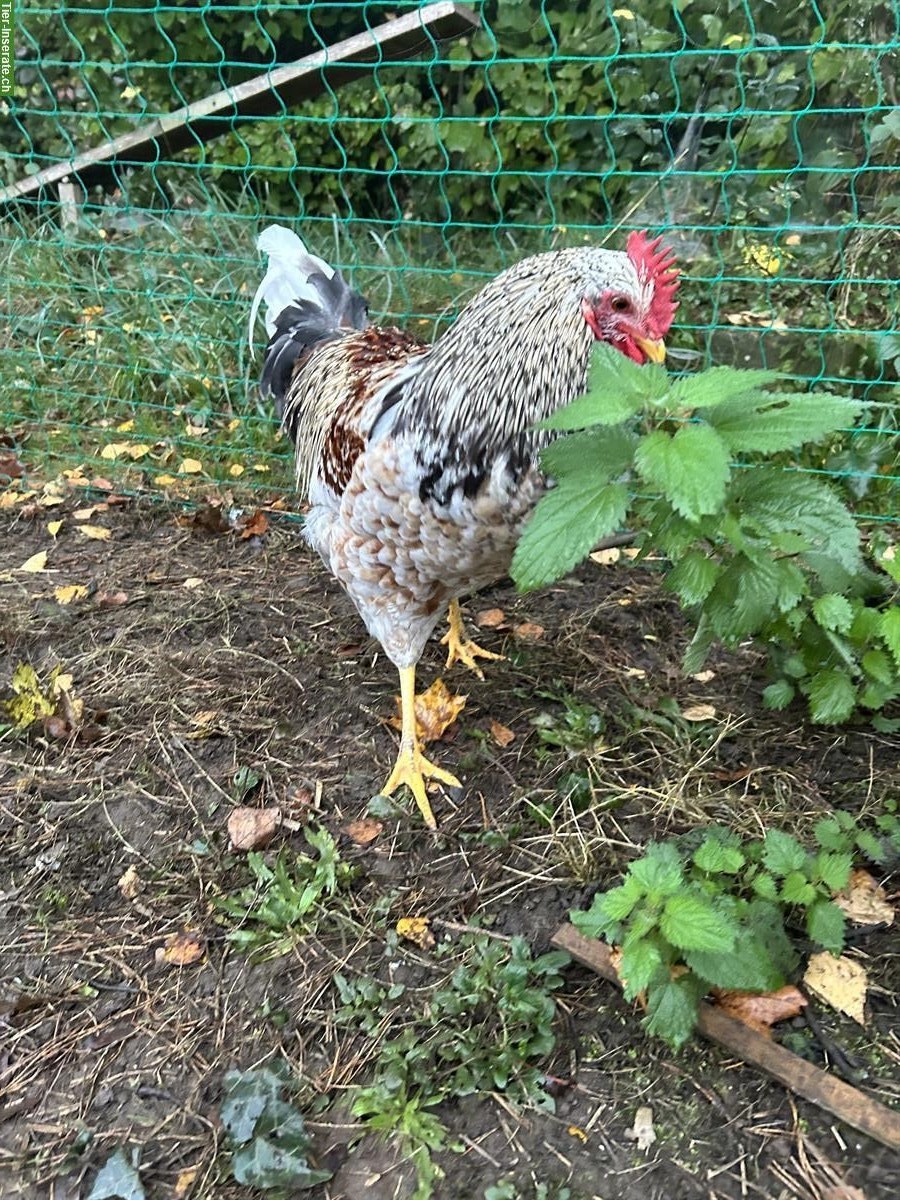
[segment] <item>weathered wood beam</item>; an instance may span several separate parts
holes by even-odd
[[[135,166],[164,159],[230,131],[238,123],[272,115],[359,76],[362,67],[382,61],[397,61],[416,54],[433,42],[457,38],[479,28],[479,19],[472,10],[451,0],[439,0],[296,61],[261,74],[237,86],[219,92],[146,123],[95,148],[58,163],[0,190],[0,205],[38,195],[46,189],[57,189],[62,182],[76,177],[85,188],[103,181],[118,166]]]

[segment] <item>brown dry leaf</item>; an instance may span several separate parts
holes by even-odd
[[[38,573],[45,570],[48,556],[47,551],[40,551],[27,559],[17,570],[27,573]]]
[[[859,963],[845,956],[836,958],[826,951],[811,955],[803,980],[806,987],[820,999],[835,1009],[851,1017],[861,1025],[865,1025],[865,1004],[867,985],[866,971]]]
[[[127,593],[123,591],[115,592],[99,592],[96,597],[96,603],[101,607],[117,607],[126,603],[128,599]]]
[[[540,640],[543,636],[545,631],[543,626],[532,622],[524,622],[514,627],[513,631],[515,636],[523,640],[533,641]]]
[[[625,1137],[635,1141],[638,1150],[643,1151],[649,1150],[656,1140],[656,1135],[653,1124],[653,1112],[649,1106],[641,1106],[636,1112],[633,1127],[625,1133]]]
[[[516,734],[512,730],[495,720],[491,720],[490,727],[491,736],[494,742],[503,749],[515,740]]]
[[[847,888],[834,897],[835,902],[852,922],[863,925],[884,924],[892,925],[894,918],[894,908],[888,900],[884,890],[867,870],[860,869],[852,871]]]
[[[88,539],[103,541],[109,540],[111,532],[108,528],[89,524],[83,524],[78,527],[78,532]]]
[[[54,596],[57,602],[61,605],[69,605],[74,601],[85,597],[88,593],[88,588],[83,585],[67,585],[54,588]]]
[[[200,1170],[199,1165],[181,1170],[177,1177],[173,1195],[175,1200],[183,1200],[195,1182],[199,1174]]]
[[[46,529],[50,536],[55,539],[63,526],[63,521],[61,520],[47,522]]]
[[[136,898],[143,889],[143,882],[140,878],[136,868],[132,863],[120,877],[117,882],[117,886],[122,895],[127,899],[132,900]]]
[[[435,945],[435,939],[429,928],[429,919],[425,917],[411,917],[398,920],[396,926],[396,932],[401,938],[411,941],[423,949],[429,949]]]
[[[506,623],[506,617],[504,611],[499,608],[493,608],[479,612],[476,618],[476,626],[483,628],[502,628]]]
[[[22,478],[25,472],[25,467],[17,458],[13,452],[5,452],[0,457],[0,476],[8,480],[17,479]]]
[[[104,477],[95,476],[90,482],[91,486],[99,490],[109,492],[113,490],[113,486],[111,482]]]
[[[714,706],[707,704],[699,704],[681,710],[681,717],[685,720],[691,722],[700,722],[710,720],[714,718],[716,714],[716,710]]]
[[[98,512],[106,511],[109,506],[105,503],[101,503],[78,509],[74,511],[73,516],[75,520],[82,521],[90,520],[93,515]]]
[[[261,510],[257,509],[254,513],[250,514],[241,528],[240,535],[242,539],[248,539],[255,536],[262,536],[267,532],[269,525],[268,517]]]
[[[415,699],[416,722],[418,736],[421,742],[426,743],[438,740],[456,720],[465,707],[467,696],[451,694],[443,680],[439,678],[424,692],[417,695]],[[397,716],[390,718],[390,725],[402,730],[401,707],[400,697],[396,697]]]
[[[227,821],[227,826],[230,842],[233,849],[250,851],[265,848],[273,839],[282,821],[281,809],[276,806],[260,809],[241,806],[232,810]]]
[[[774,992],[761,994],[739,991],[713,989],[717,1005],[726,1013],[750,1028],[771,1037],[771,1026],[777,1022],[797,1016],[808,1002],[795,986],[788,985]]]
[[[205,957],[205,950],[203,941],[198,934],[187,930],[180,933],[171,935],[167,938],[163,946],[158,948],[156,955],[157,961],[171,965],[184,966],[196,964]]]
[[[373,818],[366,817],[350,822],[342,828],[344,833],[358,846],[369,846],[383,831],[383,824]]]

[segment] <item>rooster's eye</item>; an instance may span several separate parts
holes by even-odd
[[[631,306],[630,302],[624,296],[619,296],[612,299],[611,306],[614,311],[621,312],[625,312],[630,310]]]

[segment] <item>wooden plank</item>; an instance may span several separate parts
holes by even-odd
[[[857,1089],[799,1057],[768,1038],[731,1017],[715,1006],[701,1002],[698,1029],[703,1036],[726,1049],[745,1062],[757,1067],[792,1091],[820,1107],[847,1124],[894,1150],[900,1150],[900,1114],[873,1100]],[[606,944],[583,936],[569,923],[559,929],[551,940],[552,946],[567,952],[576,960],[621,987]]]
[[[0,191],[0,204],[39,194],[44,189],[57,186],[67,177],[76,176],[86,188],[99,182],[118,165],[129,166],[158,161],[232,130],[237,124],[279,112],[359,76],[363,68],[377,62],[401,60],[416,54],[433,42],[457,38],[480,27],[476,13],[453,0],[440,0],[282,67],[269,70],[233,88],[226,89],[156,119],[73,158],[59,162]]]

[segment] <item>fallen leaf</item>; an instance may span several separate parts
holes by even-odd
[[[135,443],[128,446],[127,454],[133,461],[137,461],[150,454],[152,448],[150,444],[144,443]]]
[[[79,532],[85,537],[92,540],[104,541],[109,540],[111,532],[108,528],[89,524],[83,524],[77,527]]]
[[[622,556],[621,548],[615,547],[592,552],[589,556],[592,561],[602,566],[608,566],[613,565],[619,561]]]
[[[454,723],[465,706],[467,697],[450,693],[443,680],[439,678],[424,692],[415,696],[415,707],[417,731],[420,742],[426,743],[438,740],[450,726]],[[397,716],[390,718],[390,723],[396,728],[402,730],[401,707],[401,698],[396,696]]]
[[[169,487],[176,484],[178,482],[176,478],[169,474],[163,473],[156,476],[156,483],[162,487]]]
[[[270,843],[277,832],[282,820],[281,808],[275,806],[261,809],[241,806],[232,810],[227,821],[227,828],[232,849],[250,851],[264,848]]]
[[[582,1144],[586,1144],[588,1140],[588,1136],[584,1130],[575,1125],[569,1125],[566,1132],[571,1136],[577,1138]]]
[[[476,618],[476,626],[483,628],[499,628],[506,624],[506,617],[504,611],[499,608],[493,608],[479,612]]]
[[[158,948],[156,958],[158,962],[164,962],[170,965],[185,966],[195,964],[201,961],[205,955],[204,943],[197,933],[185,931],[180,933],[171,935],[167,938],[163,946]]]
[[[863,925],[882,924],[892,924],[894,919],[894,908],[888,900],[885,891],[867,870],[855,869],[851,874],[847,889],[834,896],[835,902],[852,922]]]
[[[13,507],[34,495],[34,492],[22,492],[12,489],[0,493],[0,510]]]
[[[203,469],[202,463],[198,460],[193,458],[185,458],[181,463],[178,469],[180,474],[195,474],[202,473]]]
[[[47,523],[46,528],[47,531],[50,536],[55,539],[61,529],[63,524],[63,520],[55,520]]]
[[[401,938],[411,941],[423,949],[429,949],[435,945],[435,939],[429,928],[429,919],[425,917],[411,917],[398,920],[396,926],[396,932]]]
[[[93,515],[99,511],[106,511],[109,506],[105,503],[101,503],[78,509],[73,512],[74,519],[78,521],[84,521],[89,520]]]
[[[642,679],[646,678],[647,674],[645,669],[633,667],[625,668],[624,675],[629,678],[635,678]]]
[[[865,1004],[867,985],[867,976],[864,968],[857,962],[845,956],[835,957],[826,951],[811,955],[803,980],[806,987],[819,998],[836,1010],[844,1013],[863,1025],[865,1024]]]
[[[821,1195],[821,1200],[867,1200],[865,1193],[861,1189],[842,1183],[833,1187],[827,1187],[822,1190]]]
[[[200,577],[187,577],[183,583],[183,587],[189,590],[193,590],[199,587],[203,584],[203,579]]]
[[[75,585],[58,586],[54,590],[54,596],[58,603],[63,606],[71,604],[73,601],[84,598],[88,593],[88,588],[83,585]]]
[[[115,427],[117,432],[127,433],[132,431],[134,427],[134,419],[128,419]]]
[[[691,675],[691,678],[701,683],[707,683],[715,678],[715,670],[707,669]]]
[[[96,476],[90,480],[90,485],[96,489],[108,492],[112,491],[113,487],[112,483],[104,477]]]
[[[22,478],[25,472],[25,467],[18,459],[14,453],[10,452],[0,455],[0,477],[9,480]]]
[[[128,599],[127,593],[123,591],[115,592],[99,592],[96,597],[96,602],[99,607],[117,607],[126,603]]]
[[[199,1165],[181,1170],[176,1179],[173,1196],[175,1200],[183,1200],[198,1177],[200,1169]]]
[[[513,742],[516,736],[512,730],[495,720],[491,720],[490,727],[491,736],[494,742],[499,746],[504,748]]]
[[[249,515],[240,527],[240,535],[242,539],[248,539],[255,536],[262,536],[267,532],[269,525],[268,517],[261,510],[257,509],[256,511]]]
[[[132,900],[137,897],[143,889],[143,882],[140,878],[136,868],[132,863],[120,877],[117,882],[117,886],[122,895],[127,899]]]
[[[356,845],[366,846],[372,843],[383,831],[383,824],[373,818],[364,817],[348,823],[341,829]]]
[[[28,573],[38,573],[44,571],[47,561],[48,556],[47,551],[40,551],[27,559],[17,570]]]
[[[103,447],[100,452],[100,458],[109,461],[114,461],[128,452],[129,447],[129,443],[125,442],[109,443]]]
[[[514,627],[513,631],[515,636],[523,640],[532,641],[540,640],[543,636],[545,631],[541,625],[531,622],[524,622]]]
[[[656,1134],[653,1125],[653,1113],[651,1107],[643,1106],[636,1111],[633,1127],[625,1133],[625,1137],[635,1141],[638,1149],[642,1151],[648,1151],[656,1140]]]
[[[716,714],[716,710],[714,706],[707,704],[701,704],[686,708],[681,710],[681,717],[685,720],[691,722],[700,722],[710,720],[714,718]]]
[[[229,473],[231,476],[236,478],[242,476],[245,470],[244,466],[238,463],[234,463],[229,468]]]
[[[806,998],[791,984],[776,991],[764,994],[732,990],[713,989],[713,993],[716,1003],[725,1012],[750,1028],[771,1037],[771,1026],[777,1022],[797,1016],[807,1004]]]

